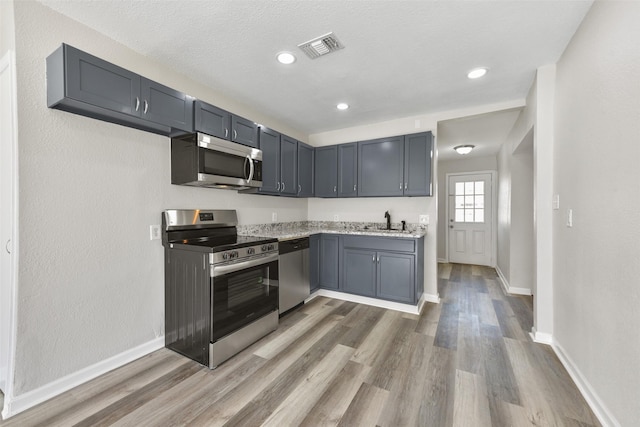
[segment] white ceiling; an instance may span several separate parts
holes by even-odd
[[[304,133],[310,134],[397,118],[524,99],[539,66],[556,62],[593,2],[589,1],[418,1],[398,0],[376,1],[291,0],[287,1],[239,0],[179,0],[175,1],[125,0],[41,0],[44,4],[89,26],[123,44],[170,67],[179,67],[181,72]],[[296,46],[332,30],[346,48],[311,61]],[[288,50],[296,54],[298,60],[290,67],[275,62],[276,52]],[[465,73],[477,66],[490,67],[487,76],[478,80],[468,80]],[[340,100],[351,104],[350,110],[339,111],[334,107]]]

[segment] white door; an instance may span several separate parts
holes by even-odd
[[[5,393],[5,408],[11,397],[10,375],[13,343],[12,335],[13,327],[13,307],[15,294],[16,242],[15,200],[17,193],[15,175],[15,156],[17,148],[15,141],[15,64],[12,52],[7,52],[0,60],[0,389]]]
[[[449,262],[467,264],[493,266],[493,220],[492,197],[492,173],[479,173],[472,174],[449,175],[448,182],[448,234]]]

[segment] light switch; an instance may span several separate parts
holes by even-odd
[[[161,228],[160,225],[150,225],[150,240],[159,240],[161,237],[161,231],[160,233]]]
[[[572,209],[568,209],[567,212],[567,221],[566,223],[567,227],[571,228],[573,225],[573,213]]]
[[[419,223],[422,225],[428,225],[429,223],[429,215],[419,215]]]
[[[272,222],[277,222],[277,212],[272,212]]]
[[[560,202],[559,195],[557,194],[553,196],[552,206],[553,210],[558,210],[560,207]]]

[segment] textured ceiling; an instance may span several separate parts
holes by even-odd
[[[591,5],[592,1],[361,1],[301,0],[295,1],[227,0],[137,1],[127,0],[41,0],[44,4],[87,25],[137,51],[171,67],[179,67],[181,72],[304,133],[310,134],[408,116],[482,105],[525,98],[538,66],[556,62]],[[346,48],[327,56],[310,61],[296,45],[333,30]],[[287,49],[297,55],[297,61],[290,67],[275,62],[275,53]],[[472,81],[466,78],[467,71],[478,66],[490,67],[486,78]],[[340,100],[352,105],[348,111],[336,111],[335,106]]]

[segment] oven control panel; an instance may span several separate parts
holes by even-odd
[[[259,244],[252,246],[227,250],[210,254],[210,264],[217,264],[226,262],[230,262],[263,254],[278,253],[278,243]]]

